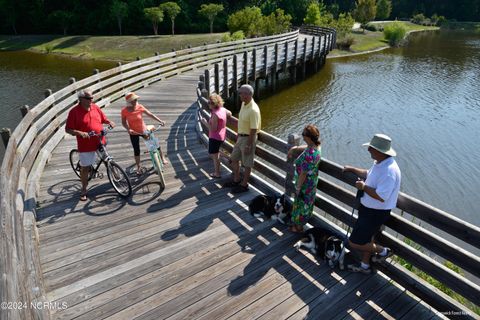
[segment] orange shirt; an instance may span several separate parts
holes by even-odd
[[[124,107],[121,111],[121,115],[122,119],[126,119],[129,129],[133,130],[139,133],[143,133],[146,129],[146,126],[143,120],[142,113],[146,111],[145,110],[144,106],[140,104],[137,104],[134,109],[134,110],[130,112],[127,108],[128,107]]]

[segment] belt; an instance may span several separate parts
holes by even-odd
[[[243,137],[247,137],[250,135],[248,134],[240,134],[240,132],[238,135]]]

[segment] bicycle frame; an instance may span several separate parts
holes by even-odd
[[[107,134],[106,130],[104,128],[99,134],[93,133],[95,132],[91,132],[88,134],[92,137],[98,137],[99,141],[99,144],[96,153],[98,156],[99,160],[95,168],[93,165],[91,166],[93,170],[92,177],[96,177],[99,169],[102,163],[106,165],[108,164],[106,164],[109,160],[113,159],[109,154],[106,147],[106,144],[103,143],[102,138],[106,136]]]
[[[159,125],[158,127],[150,129],[145,131],[143,136],[144,138],[144,142],[148,151],[150,155],[151,160],[155,167],[157,166],[154,157],[154,153],[158,154],[159,160],[160,158],[160,154],[158,150],[160,148],[159,141],[155,136],[154,133],[156,131],[161,127]],[[160,170],[163,170],[163,167],[161,161],[160,162]]]
[[[160,147],[159,140],[155,137],[154,132],[159,129],[161,125],[156,128],[153,126],[148,126],[146,131],[143,134],[144,142],[148,151],[155,170],[159,176],[161,188],[165,188],[165,180],[163,174],[163,166],[161,158],[161,154],[159,151]]]

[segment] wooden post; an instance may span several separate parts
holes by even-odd
[[[211,70],[207,69],[205,71],[205,89],[207,93],[207,96],[210,96],[211,92],[210,87],[210,71]]]
[[[22,115],[22,118],[26,116],[27,115],[29,111],[29,106],[27,105],[23,105],[25,106],[20,107],[20,111]]]
[[[257,53],[256,48],[253,48],[252,53],[253,58],[252,63],[252,67],[253,71],[252,80],[256,82],[257,78]]]
[[[260,96],[260,80],[262,79],[258,78],[255,81],[254,100],[259,100]]]
[[[100,72],[98,69],[94,69],[93,72],[94,75],[98,75]],[[101,80],[99,79],[95,82],[97,83],[101,83]],[[99,92],[100,91],[103,89],[99,88]]]
[[[0,132],[5,149],[7,148],[8,144],[8,142],[11,136],[11,132],[10,128],[2,128]]]
[[[298,155],[296,152],[291,158],[287,158],[287,166],[285,184],[285,194],[290,195],[295,192],[295,187],[293,183],[294,171],[294,161]],[[296,134],[290,134],[288,137],[288,143],[289,149],[300,144],[301,139],[300,135]]]
[[[50,89],[46,89],[44,92],[44,94],[45,98],[50,97],[48,96],[52,95],[52,90]]]
[[[228,63],[228,59],[224,59],[223,64],[223,83],[224,87],[223,90],[223,97],[225,98],[229,98],[230,95],[228,94],[230,93],[229,88],[228,73],[229,75]]]
[[[198,85],[201,91],[201,96],[207,99],[208,99],[208,93],[206,89],[205,88],[205,77],[204,75],[200,75]]]
[[[268,77],[268,48],[265,44],[264,49],[264,60],[263,58],[264,64],[263,76],[266,80]]]
[[[312,48],[310,57],[309,61],[312,62],[314,61],[315,53],[316,38],[314,35],[312,38]]]
[[[289,49],[288,51],[289,44],[287,40],[284,45],[285,46],[284,50],[285,58],[284,56],[284,61],[283,72],[287,72],[288,64],[288,53]]]
[[[244,79],[243,84],[248,84],[248,53],[246,50],[243,55],[243,72],[244,74],[243,81]]]
[[[214,83],[215,93],[219,94],[220,87],[219,86],[220,77],[219,64],[217,63],[215,63],[214,68]]]
[[[234,55],[233,60],[233,80],[232,87],[234,99],[234,104],[235,108],[238,108],[238,57],[235,53]]]
[[[278,48],[278,43],[276,43],[274,47],[275,52],[274,53],[274,60],[272,76],[272,88],[274,92],[276,90],[277,78],[277,71],[279,55]]]
[[[304,41],[303,60],[302,58],[302,80],[304,80],[306,76],[306,71],[307,53],[307,44],[308,38],[305,38]]]
[[[327,43],[327,38],[325,34],[323,36],[322,34],[323,44],[321,52],[321,65],[323,66],[325,64],[326,54],[326,48],[328,44]]]
[[[294,53],[292,66],[290,68],[290,73],[291,81],[294,85],[297,81],[297,64],[298,50],[298,46],[299,40],[297,39],[294,44]]]

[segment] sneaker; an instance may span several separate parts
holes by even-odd
[[[372,257],[372,261],[376,263],[380,263],[385,261],[388,258],[393,255],[393,251],[389,248],[386,248],[387,252],[386,255],[382,256],[378,254],[376,254]]]
[[[360,272],[365,274],[369,274],[371,273],[371,269],[370,267],[366,269],[362,267],[360,263],[356,263],[358,264],[351,264],[347,265],[347,269],[353,272]]]
[[[232,193],[236,194],[245,192],[249,191],[249,188],[246,186],[240,185],[241,184],[237,185],[237,186],[233,188]]]
[[[233,181],[230,181],[224,184],[223,187],[230,188],[235,187],[240,185],[240,181],[236,182],[232,180]]]

